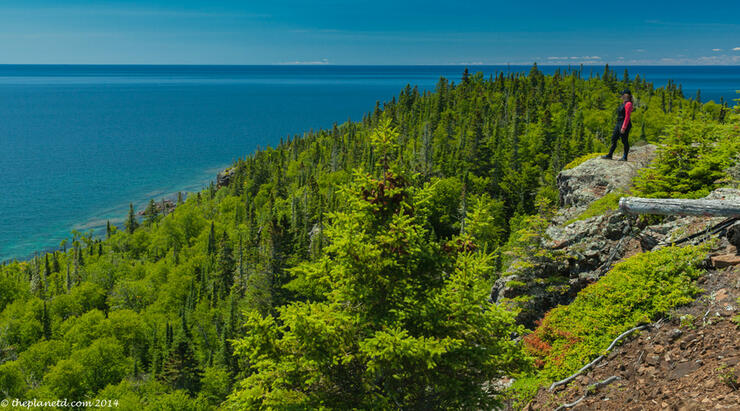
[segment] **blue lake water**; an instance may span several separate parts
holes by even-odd
[[[196,191],[207,185],[219,171],[241,157],[251,154],[259,146],[276,145],[280,138],[354,119],[373,109],[376,101],[391,100],[407,83],[431,90],[441,75],[458,82],[463,70],[462,66],[42,66],[0,65],[0,215],[0,260],[27,258],[36,251],[57,247],[61,240],[70,236],[71,229],[101,231],[108,219],[119,225],[127,214],[129,201],[139,210],[151,199],[171,198],[178,191]],[[629,67],[630,76],[638,74],[660,87],[670,79],[682,85],[685,95],[692,96],[701,88],[703,101],[738,98],[734,91],[740,88],[740,66],[702,67]],[[472,66],[470,71],[496,75],[497,71],[529,71],[530,66]],[[603,72],[603,67],[584,67],[584,76]],[[553,66],[539,67],[548,75],[557,69]],[[613,67],[621,79],[623,67]]]

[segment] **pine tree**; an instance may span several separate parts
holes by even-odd
[[[60,272],[60,266],[57,254],[57,250],[52,253],[52,268],[53,272]]]
[[[469,69],[466,67],[464,70],[462,77],[462,84],[467,86],[470,81],[470,76]]]
[[[48,314],[46,301],[44,301],[43,306],[42,319],[41,319],[44,338],[48,341],[51,340],[52,335],[51,326],[51,321]]]
[[[213,221],[212,220],[211,224],[208,241],[207,250],[207,254],[210,256],[214,255],[216,252],[215,226]]]
[[[70,265],[69,261],[67,261],[66,278],[66,289],[68,294],[71,290],[72,286],[72,280],[70,276]]]
[[[130,203],[130,207],[128,217],[126,224],[126,227],[129,234],[133,234],[138,225],[134,211],[133,205],[134,204]]]
[[[159,211],[157,205],[152,198],[147,207],[144,212],[144,221],[146,225],[151,225],[155,223],[159,220]]]
[[[181,335],[173,342],[173,348],[163,366],[164,367],[159,377],[174,389],[182,389],[186,391],[194,398],[200,390],[203,373],[193,351],[190,343],[188,339]]]

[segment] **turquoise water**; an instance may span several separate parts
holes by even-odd
[[[454,66],[367,67],[316,66],[34,66],[0,65],[0,251],[0,260],[27,258],[36,251],[54,248],[74,229],[99,233],[109,218],[114,225],[122,222],[132,201],[138,210],[151,199],[171,198],[179,191],[196,191],[207,185],[221,169],[253,152],[258,146],[277,145],[279,138],[361,117],[374,108],[376,100],[387,101],[408,83],[431,90],[441,75],[458,81],[464,67]],[[692,97],[700,87],[703,101],[736,98],[734,90],[740,88],[740,67],[651,67],[629,67],[631,75],[639,74],[661,87],[669,78],[682,84],[685,94]],[[498,71],[528,71],[530,67],[476,66],[471,69],[493,75]],[[542,66],[544,73],[554,73],[555,67]],[[593,67],[593,73],[601,73],[604,68]],[[623,68],[615,67],[620,77]]]

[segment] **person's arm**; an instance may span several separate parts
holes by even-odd
[[[621,132],[624,133],[628,124],[629,124],[630,120],[630,116],[632,109],[632,102],[627,102],[625,105],[625,118],[623,123],[621,127]]]

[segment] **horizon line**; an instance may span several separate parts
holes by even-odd
[[[445,66],[454,67],[475,67],[498,66],[533,66],[554,67],[581,66],[588,67],[612,65],[614,66],[639,67],[649,66],[662,67],[740,67],[740,64],[654,64],[650,63],[644,64],[625,64],[617,62],[555,64],[541,64],[537,62],[531,63],[490,63],[482,64],[476,63],[472,64],[458,63],[430,64],[344,64],[324,63],[320,64],[290,63],[235,64],[237,63],[220,64],[204,63],[0,63],[0,66],[181,66],[185,67],[189,66],[236,67],[246,67],[250,66],[269,67],[324,67],[328,66],[339,67],[422,67],[426,66],[433,67]]]

